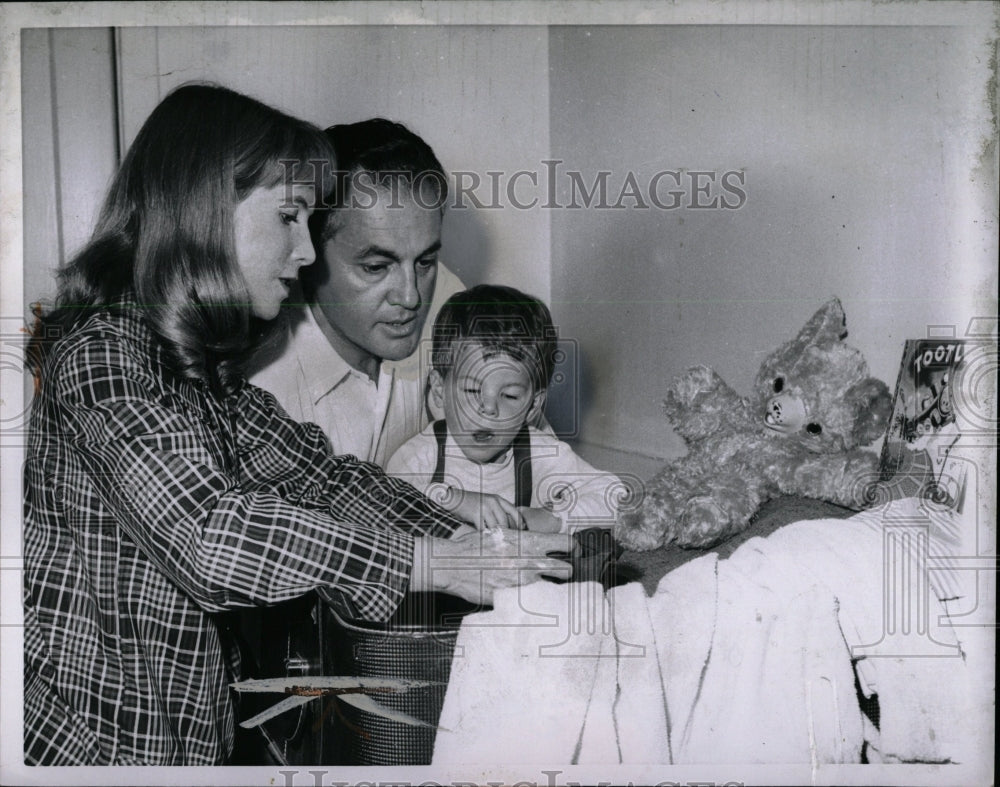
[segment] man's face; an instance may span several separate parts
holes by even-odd
[[[316,265],[325,265],[326,277],[316,288],[316,301],[333,330],[333,335],[328,337],[340,355],[352,366],[374,377],[380,360],[400,360],[413,353],[418,344],[435,286],[441,229],[441,212],[404,187],[395,193],[379,187],[376,199],[365,198],[362,205],[344,207],[332,217],[334,233],[321,244]]]

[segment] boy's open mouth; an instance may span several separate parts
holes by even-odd
[[[475,442],[480,443],[485,443],[490,441],[494,436],[494,432],[487,430],[479,430],[471,434]]]

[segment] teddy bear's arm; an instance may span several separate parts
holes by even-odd
[[[699,366],[690,369],[677,379],[667,394],[663,404],[664,414],[677,433],[689,441],[703,438],[716,433],[724,427],[730,427],[745,417],[746,403],[712,368]]]
[[[784,462],[771,464],[770,475],[782,493],[821,499],[854,509],[863,508],[868,502],[867,489],[879,479],[878,458],[874,453],[857,449],[837,454],[788,457]]]

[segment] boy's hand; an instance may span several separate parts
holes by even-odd
[[[528,530],[535,532],[548,533],[556,533],[560,531],[562,527],[562,520],[544,508],[533,508],[523,507],[517,509],[524,521]]]
[[[443,504],[455,515],[481,529],[503,528],[524,529],[524,523],[517,507],[505,499],[497,495],[470,492],[452,488],[447,500],[452,504]]]

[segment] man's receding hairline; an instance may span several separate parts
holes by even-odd
[[[406,192],[397,192],[391,187],[372,177],[373,172],[367,168],[358,167],[348,173],[346,181],[351,182],[356,175],[367,175],[372,182],[373,187],[381,194],[391,198],[396,194],[405,193],[413,197],[420,173],[415,174],[405,171],[398,171],[400,176],[404,176],[409,186]],[[333,205],[326,213],[320,235],[322,240],[330,240],[341,227],[335,225],[336,217],[350,206],[346,204]],[[420,207],[430,210],[436,210],[443,218],[445,207],[444,201],[439,207],[433,208],[422,205],[420,201],[414,198],[413,202]],[[351,196],[353,187],[348,186],[341,201],[346,203]],[[426,188],[427,178],[420,178],[420,188]],[[441,189],[437,186],[437,192],[440,197]],[[443,177],[440,172],[434,175]]]

